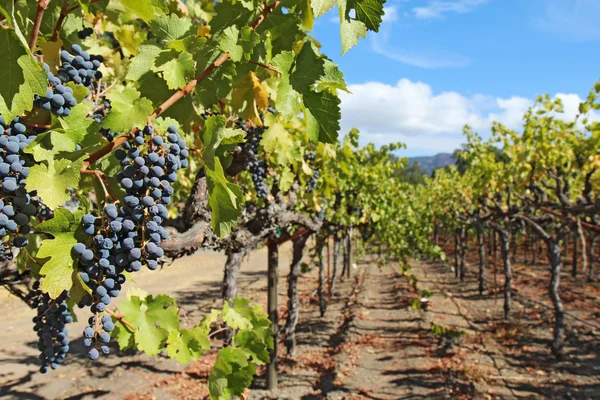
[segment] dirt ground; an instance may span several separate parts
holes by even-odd
[[[569,326],[565,359],[557,363],[547,347],[551,336],[552,314],[546,308],[515,296],[513,317],[504,322],[501,293],[496,302],[490,290],[480,297],[472,267],[464,283],[459,284],[447,264],[413,261],[411,265],[420,289],[429,289],[434,293],[427,311],[412,309],[409,302],[417,296],[406,278],[399,275],[395,263],[379,267],[367,256],[351,272],[351,278],[338,282],[324,318],[319,316],[316,292],[318,271],[314,268],[302,275],[300,282],[301,311],[297,331],[298,347],[293,355],[287,355],[284,346],[280,347],[279,388],[274,392],[266,391],[262,370],[248,393],[248,399],[526,399],[600,399],[600,331],[572,319],[566,319]],[[183,367],[168,358],[116,351],[98,362],[87,361],[80,339],[74,341],[68,363],[56,371],[43,375],[37,373],[35,335],[31,328],[32,311],[19,301],[0,292],[0,311],[3,323],[0,333],[0,399],[203,399],[207,394],[205,383],[215,354],[209,354],[198,362]],[[194,323],[213,307],[219,307],[222,273],[225,257],[221,254],[203,253],[179,260],[162,271],[138,273],[132,285],[153,293],[171,293]],[[266,249],[255,252],[243,263],[239,280],[240,295],[266,306]],[[286,279],[291,258],[291,246],[287,244],[280,249],[280,320],[286,316]],[[586,311],[577,315],[594,325],[600,325],[595,297],[581,287],[581,301],[588,300]],[[542,297],[546,287],[540,282],[537,292],[531,290],[532,280],[516,278],[515,289]],[[433,324],[464,333],[455,338],[432,333]],[[79,321],[70,329],[74,337],[82,330],[84,323]],[[582,304],[570,302],[566,308]]]

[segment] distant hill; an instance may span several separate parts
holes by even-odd
[[[414,163],[418,163],[419,167],[424,170],[429,174],[436,168],[455,164],[455,158],[449,153],[439,153],[433,156],[427,156],[415,157],[409,158],[409,165],[413,165]]]

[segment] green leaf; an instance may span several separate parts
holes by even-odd
[[[226,128],[226,119],[222,116],[211,116],[206,121],[204,130],[202,134],[202,141],[204,145],[204,150],[203,157],[206,167],[212,170],[215,170],[215,159],[218,148],[222,145],[236,144],[244,141],[245,132],[240,129]]]
[[[200,327],[196,327],[188,330],[186,329],[179,331],[176,330],[171,333],[168,338],[167,352],[170,358],[174,358],[178,362],[182,364],[186,364],[192,361],[198,360],[206,350],[210,349],[210,342],[208,336],[208,332],[204,329]]]
[[[319,141],[330,143],[336,143],[338,136],[338,132],[340,128],[339,122],[341,117],[340,104],[341,102],[339,98],[329,92],[322,92],[318,93],[310,91],[304,94],[303,99],[305,105],[311,113],[315,121],[319,127]]]
[[[356,13],[356,20],[360,21],[365,24],[367,29],[373,31],[378,32],[384,13],[384,7],[385,0],[350,0],[349,8],[354,9]]]
[[[75,264],[72,255],[72,248],[78,242],[74,234],[79,224],[79,219],[69,211],[63,208],[55,210],[53,218],[40,224],[35,227],[37,231],[46,233],[52,235],[53,239],[44,239],[37,255],[39,261],[46,259],[40,271],[40,274],[46,276],[42,283],[42,290],[49,293],[52,298],[58,297],[63,291],[68,290],[73,286],[74,278],[78,277]]]
[[[209,191],[209,205],[212,211],[212,225],[214,233],[219,237],[223,237],[229,234],[232,228],[237,224],[237,220],[241,215],[241,204],[243,201],[243,193],[240,187],[227,181],[219,157],[214,157],[215,169],[206,168]]]
[[[83,168],[83,158],[75,161],[67,159],[60,159],[48,165],[42,164],[37,164],[29,168],[29,175],[26,181],[26,187],[28,191],[32,191],[37,190],[38,194],[46,205],[51,209],[55,209],[71,198],[69,190],[78,186],[80,179],[80,169]]]
[[[90,102],[81,102],[71,109],[70,116],[59,118],[59,122],[62,127],[70,138],[72,139],[74,143],[82,143],[88,134],[92,135],[99,129],[99,125],[92,119],[87,119],[86,117],[93,108],[93,104]]]
[[[180,17],[175,14],[171,14],[168,16],[159,16],[149,23],[152,31],[156,36],[166,41],[181,39],[183,37],[189,32],[192,26],[192,20],[188,17]]]
[[[223,308],[222,317],[225,323],[231,328],[237,330],[246,330],[252,328],[252,323],[244,315],[240,314],[239,309],[236,310],[235,303],[233,309],[228,302],[225,302]]]
[[[282,51],[286,51],[293,48],[299,34],[301,34],[300,25],[302,22],[299,17],[299,16],[292,13],[283,14],[280,8],[269,14],[269,16],[258,26],[256,30],[261,36],[268,31],[270,35],[273,45],[273,54],[277,54]]]
[[[265,124],[269,127],[263,134],[261,144],[266,151],[274,156],[276,164],[283,166],[287,166],[290,162],[290,151],[293,145],[293,141],[289,133],[281,123],[271,113],[265,117]]]
[[[211,399],[227,400],[234,396],[239,396],[252,383],[253,377],[256,371],[254,364],[248,362],[248,357],[242,349],[233,347],[227,347],[220,350],[208,381],[209,391]]]
[[[158,46],[151,44],[143,44],[138,47],[138,54],[133,59],[129,65],[126,77],[127,80],[136,81],[140,79],[144,74],[152,70],[156,58],[161,51],[161,50]]]
[[[340,33],[342,44],[342,55],[357,44],[360,37],[366,38],[367,27],[363,22],[352,19],[348,16],[347,0],[338,0],[338,4],[340,20]]]
[[[281,74],[281,75],[277,89],[276,101],[277,109],[281,114],[284,119],[290,119],[297,115],[300,111],[301,106],[299,93],[294,90],[291,84],[290,79],[291,74],[295,59],[293,52],[282,52],[274,57],[271,62],[272,66],[278,70]]]
[[[34,95],[44,95],[48,86],[46,73],[35,61],[16,34],[14,30],[6,29],[0,29],[0,48],[6,56],[2,68],[0,68],[0,112],[4,117],[7,122],[11,120],[16,116],[21,115],[27,111],[32,110]]]
[[[342,90],[350,93],[346,85],[344,78],[343,72],[341,72],[336,64],[327,58],[323,59],[324,63],[324,72],[322,76],[318,79],[315,91],[320,92],[325,90],[329,90],[332,94],[336,94],[336,90]]]
[[[149,295],[143,300],[137,296],[132,296],[128,299],[120,302],[119,308],[125,319],[136,328],[134,335],[134,341],[138,350],[143,351],[150,355],[155,355],[159,353],[168,337],[171,332],[179,329],[178,309],[173,298],[165,295],[159,295],[155,297]]]
[[[115,338],[121,350],[130,349],[134,348],[135,344],[134,335],[134,331],[133,331],[125,325],[119,323],[115,324],[115,328],[111,336]]]
[[[118,0],[124,7],[142,19],[147,22],[152,20],[156,17],[154,8],[152,5],[152,0]]]
[[[187,82],[193,75],[195,71],[192,55],[187,52],[183,52],[179,53],[174,50],[166,50],[168,51],[161,52],[155,60],[155,65],[151,68],[155,72],[161,72],[164,79],[167,83],[168,88],[172,90],[179,89],[185,86]]]
[[[223,51],[229,53],[231,60],[235,62],[239,62],[242,58],[243,52],[244,50],[241,45],[238,45],[239,29],[235,26],[230,26],[224,30],[221,34],[218,39],[219,48]]]
[[[270,359],[269,354],[269,349],[262,337],[257,332],[251,331],[241,331],[235,335],[234,341],[247,355],[252,358],[252,361],[258,365],[263,365],[269,362]]]
[[[318,18],[325,14],[326,13],[336,4],[336,0],[311,0],[310,4],[313,11],[315,17]]]
[[[211,32],[214,34],[218,33],[224,28],[235,25],[239,27],[248,25],[253,17],[254,14],[253,9],[248,9],[246,4],[241,1],[223,1],[216,4],[214,8],[215,14],[210,21]]]
[[[122,92],[114,91],[109,92],[106,96],[112,103],[111,110],[103,121],[103,126],[116,132],[128,131],[135,127],[144,127],[147,121],[148,116],[152,114],[153,110],[152,102],[146,98],[140,98],[140,93],[131,87],[125,87]]]
[[[303,94],[311,90],[315,83],[324,73],[324,61],[320,56],[316,54],[310,42],[305,42],[296,60],[296,66],[291,78],[291,83],[293,88],[300,93]]]

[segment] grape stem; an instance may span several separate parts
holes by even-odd
[[[63,23],[69,12],[68,9],[68,4],[69,0],[64,0],[63,3],[59,17],[55,26],[51,37],[51,41],[56,41],[58,38],[58,34],[61,28]]]
[[[95,175],[98,179],[103,189],[105,196],[105,197],[110,198],[114,200],[118,197],[113,193],[107,181],[105,185],[105,180],[107,179],[105,175],[102,171],[96,170],[92,170],[82,169],[80,172],[83,174],[91,174]]]
[[[196,87],[198,83],[206,78],[215,70],[223,64],[230,58],[229,53],[224,53],[195,78],[175,93],[155,110],[152,115],[149,116],[148,120],[151,121],[157,118],[169,108],[188,94]],[[80,172],[87,170],[90,165],[119,147],[136,133],[139,128],[134,128],[131,132],[120,136],[96,152],[90,155],[88,159],[84,161],[84,165]],[[250,29],[253,30],[264,21],[264,19],[280,5],[281,0],[277,0],[269,6],[266,6],[256,20],[251,24]]]
[[[229,327],[224,327],[212,332],[208,335],[209,340],[210,339],[216,335],[222,332],[227,331],[232,329]]]
[[[125,325],[134,331],[137,331],[137,328],[125,319],[123,315],[118,314],[111,310],[107,308],[106,311],[109,315]]]
[[[183,308],[179,308],[180,312],[183,316],[186,321],[186,322],[191,329],[193,325],[191,323],[184,309]]]
[[[39,0],[37,4],[37,10],[33,28],[31,34],[29,42],[29,48],[32,53],[34,52],[36,43],[44,13],[46,10],[51,0]]]
[[[276,69],[273,67],[259,62],[253,61],[249,61],[250,64],[253,64],[264,68],[277,73],[280,74],[280,72]]]

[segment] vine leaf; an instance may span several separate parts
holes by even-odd
[[[116,91],[112,91],[105,96],[111,101],[112,105],[111,110],[103,121],[103,126],[116,132],[128,131],[137,126],[143,126],[147,123],[147,118],[153,111],[152,102],[146,98],[140,98],[140,93],[136,90],[127,86],[122,92]]]
[[[385,0],[350,0],[349,7],[355,10],[356,14],[356,19],[364,23],[367,29],[373,31],[378,32],[384,13],[384,7]]]
[[[241,209],[240,205],[243,200],[243,192],[239,186],[228,182],[224,174],[224,171],[219,158],[214,158],[215,169],[206,168],[206,172],[208,180],[209,194],[209,205],[212,211],[212,227],[215,234],[219,237],[223,237],[229,234],[237,222],[237,220],[241,215]]]
[[[248,357],[243,349],[234,347],[227,347],[220,350],[208,381],[209,390],[211,399],[227,400],[234,396],[239,396],[251,383],[256,370],[255,365],[248,362]]]
[[[293,89],[290,80],[291,74],[295,59],[293,52],[287,51],[286,52],[282,52],[273,58],[271,64],[275,68],[281,73],[281,75],[277,89],[276,103],[278,112],[280,112],[284,119],[288,119],[292,118],[300,112],[301,105],[300,100],[300,94]]]
[[[193,75],[195,71],[194,65],[194,61],[191,54],[187,52],[182,52],[177,55],[178,52],[174,50],[167,50],[159,54],[154,61],[155,65],[152,67],[152,71],[157,72],[162,72],[163,79],[166,81],[168,88],[172,90],[179,89],[185,86],[187,82]]]
[[[126,77],[127,80],[136,81],[140,79],[144,74],[151,71],[156,58],[161,51],[159,47],[153,44],[143,44],[138,47],[138,54],[133,59],[129,65]]]
[[[14,30],[6,29],[0,29],[0,48],[6,56],[2,68],[0,68],[0,112],[4,117],[7,122],[33,108],[34,94],[42,95],[46,92],[47,86],[47,77],[45,71],[35,62],[28,49],[24,48],[22,41],[18,38]]]
[[[339,98],[329,92],[322,92],[318,93],[311,91],[304,94],[303,98],[305,106],[309,109],[313,117],[312,121],[319,125],[319,141],[330,143],[336,143],[340,127],[339,122],[341,117],[340,104],[341,102]]]
[[[342,55],[356,45],[361,37],[366,39],[367,27],[363,22],[350,18],[348,15],[349,8],[347,6],[347,0],[338,0],[338,4],[340,20],[340,33],[342,44]]]
[[[175,14],[172,14],[168,16],[158,16],[157,18],[150,22],[150,26],[153,33],[158,37],[166,41],[178,40],[187,35],[192,27],[192,22],[190,18],[180,17]]]
[[[49,208],[55,209],[71,198],[69,190],[78,186],[81,177],[80,170],[83,166],[84,157],[74,161],[65,158],[54,161],[48,164],[36,164],[30,168],[29,175],[26,181],[26,187],[28,191],[37,190],[38,194]]]
[[[159,353],[171,332],[179,330],[178,309],[174,299],[166,295],[159,295],[155,297],[149,295],[143,299],[137,296],[132,296],[128,299],[120,302],[119,308],[126,320],[136,328],[133,334],[133,339],[138,350],[143,351],[150,355],[155,355]],[[124,336],[118,342],[129,343],[130,339],[127,339],[128,334],[128,329],[120,329],[119,334]]]
[[[67,209],[60,208],[55,211],[53,218],[37,225],[35,230],[52,235],[54,239],[47,239],[43,240],[37,255],[39,261],[46,259],[40,271],[40,274],[46,276],[42,283],[42,290],[46,292],[53,298],[58,297],[63,291],[71,289],[77,274],[72,256],[72,248],[78,242],[74,234],[79,224],[81,218],[81,214],[74,215]]]
[[[324,73],[324,61],[315,51],[312,46],[311,42],[305,42],[296,60],[296,66],[291,78],[292,87],[298,92],[303,94],[309,91]]]
[[[185,329],[172,331],[168,338],[167,352],[170,358],[174,359],[181,364],[186,364],[192,361],[197,360],[203,355],[204,351],[210,349],[210,343],[207,331],[201,327],[196,327],[191,329]]]
[[[318,18],[328,12],[331,8],[335,6],[336,2],[336,0],[311,0],[310,4],[313,11],[315,17]]]
[[[125,8],[133,13],[142,19],[147,22],[153,20],[155,17],[155,9],[152,4],[154,2],[151,0],[118,0]]]
[[[229,53],[230,59],[235,62],[239,62],[242,58],[244,50],[242,46],[238,44],[239,29],[235,26],[231,26],[223,30],[218,40],[219,48],[223,51]]]

